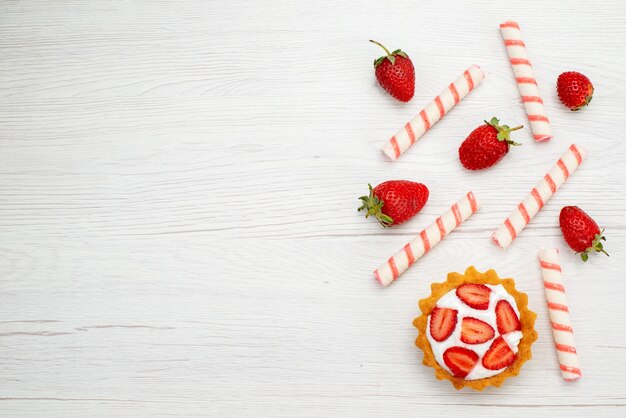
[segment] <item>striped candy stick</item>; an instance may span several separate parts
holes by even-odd
[[[414,263],[451,232],[460,225],[479,209],[480,203],[471,190],[447,211],[426,228],[412,241],[406,244],[403,249],[391,257],[382,265],[374,271],[374,275],[380,284],[385,287],[393,282]]]
[[[529,120],[536,141],[548,140],[552,136],[551,129],[539,92],[532,66],[528,58],[527,51],[524,43],[521,39],[521,34],[517,23],[509,21],[501,24],[500,26],[509,57]]]
[[[552,168],[531,191],[531,192],[517,207],[513,212],[497,230],[492,237],[493,243],[505,249],[507,248],[516,237],[526,226],[558,189],[580,165],[586,154],[582,147],[572,144]]]
[[[420,138],[426,131],[436,123],[483,80],[485,76],[482,70],[477,65],[472,65],[419,113],[414,119],[410,121],[399,131],[382,147],[382,151],[392,160],[395,160]]]
[[[566,295],[562,277],[562,271],[559,262],[559,254],[557,249],[543,249],[538,254],[540,263],[554,339],[562,376],[567,381],[572,381],[576,380],[582,376],[578,359]]]
[[[521,34],[519,26],[516,22],[508,21],[500,24],[500,27],[509,58],[511,63],[518,87],[530,124],[535,141],[542,141],[552,138],[552,131],[537,84],[532,65],[528,58],[527,50],[525,44],[521,38]]]

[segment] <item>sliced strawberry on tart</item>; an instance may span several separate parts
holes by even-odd
[[[443,354],[443,358],[446,365],[452,372],[455,377],[465,378],[474,367],[480,357],[477,353],[469,349],[457,346],[454,346],[447,349]]]
[[[431,335],[434,340],[440,342],[446,340],[453,332],[457,324],[457,311],[453,309],[443,308],[434,308],[431,314],[429,326]]]
[[[467,344],[481,344],[491,340],[495,336],[494,328],[486,322],[472,317],[465,317],[462,321],[460,340]]]
[[[492,343],[488,350],[484,355],[482,360],[482,364],[486,369],[493,370],[499,370],[509,366],[515,361],[516,354],[509,346],[502,336],[500,336]]]
[[[509,302],[505,300],[500,300],[496,305],[495,311],[496,315],[496,319],[498,331],[501,334],[506,334],[510,332],[517,331],[521,331],[521,324],[517,314]]]
[[[489,306],[491,289],[485,285],[481,284],[470,283],[459,286],[456,290],[456,294],[459,299],[472,308],[480,310],[486,310]]]

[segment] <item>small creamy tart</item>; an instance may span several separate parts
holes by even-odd
[[[507,378],[518,374],[523,363],[531,358],[530,347],[537,337],[534,327],[536,315],[527,308],[527,295],[516,290],[513,279],[500,279],[493,269],[481,274],[473,267],[469,267],[464,274],[450,273],[446,282],[431,284],[432,296],[420,301],[421,316],[415,319],[414,324],[420,332],[415,344],[424,352],[424,364],[433,367],[437,378],[450,380],[457,389],[468,386],[480,391],[489,385],[500,386]]]
[[[489,301],[487,309],[483,310],[475,309],[465,303],[457,295],[457,289],[451,290],[437,301],[436,307],[447,309],[456,312],[453,331],[449,337],[439,343],[434,339],[431,330],[433,315],[428,315],[427,337],[436,360],[439,365],[453,375],[469,380],[475,380],[493,376],[503,372],[507,366],[496,369],[486,367],[481,363],[486,353],[498,336],[502,335],[509,349],[516,355],[518,351],[518,346],[522,337],[521,326],[499,335],[496,314],[496,306],[500,301],[504,301],[512,307],[517,322],[519,325],[519,313],[515,299],[507,292],[502,285],[479,285],[489,289],[488,295]],[[478,359],[467,375],[457,374],[447,365],[443,354],[452,347],[462,347],[477,354]],[[462,334],[467,335],[468,328],[475,337],[472,339],[462,338]],[[465,327],[465,334],[463,324],[470,322],[474,324]],[[484,329],[488,331],[479,332]]]

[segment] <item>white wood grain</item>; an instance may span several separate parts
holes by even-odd
[[[624,305],[626,261],[625,179],[626,88],[623,81],[626,4],[617,0],[598,2],[495,1],[461,2],[330,2],[0,1],[0,369],[0,415],[4,417],[273,416],[509,416],[626,416]],[[518,377],[484,393],[456,392],[422,365],[411,321],[418,314],[417,301],[428,294],[430,283],[472,265],[515,278],[539,316],[534,357]],[[593,257],[585,266],[566,251],[562,259],[584,377],[574,385],[563,382],[558,371],[536,257],[539,247],[564,246],[557,224],[559,209],[566,204],[580,205],[606,227],[611,258]],[[527,128],[517,137],[525,144],[488,172],[466,173],[455,155],[461,140],[484,119],[496,114],[510,123],[527,123],[497,25],[510,17],[520,22],[556,137],[547,144],[534,143]],[[386,290],[379,289],[370,272],[470,188],[483,200],[481,210]],[[572,141],[587,148],[588,158],[506,252],[492,246],[488,237]],[[388,162],[378,147],[468,65],[480,64],[487,76],[483,83],[395,163]],[[357,197],[373,184],[395,177],[425,181],[432,197],[420,215],[405,224],[385,231],[356,213]],[[380,52],[366,41],[371,38],[408,51],[416,65],[416,97],[408,104],[396,103],[377,86],[370,63]],[[591,107],[575,113],[562,109],[553,86],[559,73],[572,69],[586,73],[597,87]]]

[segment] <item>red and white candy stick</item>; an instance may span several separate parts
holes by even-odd
[[[527,50],[525,44],[522,39],[519,26],[516,22],[508,21],[500,24],[500,28],[522,100],[524,104],[534,138],[538,142],[552,138],[552,131],[537,84],[532,65],[528,58]]]
[[[507,248],[516,237],[526,226],[558,189],[580,165],[586,154],[582,147],[572,144],[552,168],[531,191],[529,195],[521,202],[513,212],[497,230],[492,237],[493,243],[505,249]]]
[[[540,263],[553,334],[562,376],[567,381],[572,381],[576,380],[582,376],[580,369],[579,360],[577,354],[570,315],[562,277],[562,271],[559,262],[559,253],[557,249],[543,249],[538,254]]]
[[[402,154],[412,145],[428,130],[436,123],[483,80],[485,76],[482,70],[476,65],[472,65],[461,75],[422,110],[414,119],[410,121],[399,131],[382,147],[382,151],[392,160],[396,160]]]
[[[480,203],[471,190],[447,211],[426,228],[412,241],[406,244],[403,249],[387,260],[384,264],[374,271],[375,278],[385,287],[393,282],[414,263],[451,232],[460,225],[479,209]]]

